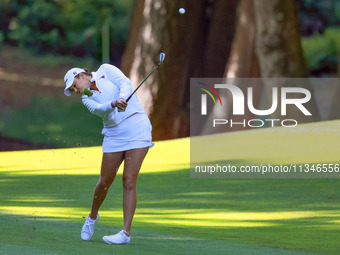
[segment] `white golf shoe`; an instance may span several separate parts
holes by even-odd
[[[127,236],[127,233],[123,230],[121,230],[121,231],[114,235],[108,236],[104,236],[103,239],[107,244],[129,244],[130,242],[130,236]]]
[[[93,220],[88,216],[82,228],[81,235],[81,239],[85,241],[89,241],[92,237],[94,232],[94,228],[97,221],[99,217],[99,214],[97,214],[97,219],[95,220]]]

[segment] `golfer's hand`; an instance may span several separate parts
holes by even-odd
[[[127,103],[125,99],[121,98],[119,99],[115,102],[115,105],[118,109],[118,111],[122,112],[123,110],[124,112],[127,106]]]

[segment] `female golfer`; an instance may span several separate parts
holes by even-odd
[[[86,241],[90,240],[93,234],[95,225],[99,217],[98,211],[106,196],[109,188],[116,176],[120,164],[124,161],[123,182],[123,204],[124,224],[122,230],[114,235],[102,237],[104,241],[109,244],[126,244],[130,243],[130,229],[136,206],[136,185],[137,177],[143,161],[148,151],[153,145],[151,135],[152,128],[148,117],[142,106],[134,94],[128,104],[125,100],[132,92],[132,85],[130,81],[119,69],[112,65],[104,64],[95,72],[89,72],[85,69],[75,68],[70,69],[65,75],[64,80],[66,87],[64,91],[65,95],[69,96],[74,92],[82,95],[82,102],[88,109],[92,113],[101,117],[103,121],[103,128],[102,133],[104,137],[102,146],[103,154],[100,177],[94,191],[92,206],[91,211],[86,220],[81,232],[81,238]],[[91,91],[93,95],[85,95],[83,91],[87,89]]]

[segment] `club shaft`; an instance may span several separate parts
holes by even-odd
[[[126,101],[127,103],[139,88],[148,78],[160,65],[162,63],[159,63],[150,73],[138,86],[133,92],[127,99]]]

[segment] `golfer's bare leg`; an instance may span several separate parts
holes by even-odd
[[[146,148],[134,149],[125,152],[125,158],[123,178],[123,201],[124,223],[123,229],[130,234],[130,230],[132,221],[136,207],[136,184],[139,171],[141,167],[143,161],[147,153],[149,148],[147,146]]]
[[[124,159],[124,152],[116,152],[114,153],[104,153],[102,161],[101,172],[99,180],[95,188],[93,198],[92,206],[90,216],[91,219],[96,219],[98,211],[106,196],[109,188],[114,180],[117,172],[120,165]]]

